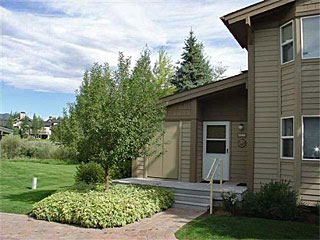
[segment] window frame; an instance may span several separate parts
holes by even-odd
[[[311,18],[315,17],[319,17],[320,19],[320,15],[314,15],[310,16],[302,17],[300,19],[300,24],[301,28],[300,26],[301,36],[301,57],[303,60],[308,59],[316,59],[320,58],[320,56],[316,57],[306,57],[306,59],[303,55],[303,49],[304,51],[303,45],[304,47],[303,42],[303,19]]]
[[[280,49],[281,61],[281,65],[289,63],[295,61],[295,46],[294,25],[294,21],[292,20],[280,26]],[[291,43],[292,41],[293,49],[293,59],[289,61],[285,62],[283,62],[283,46],[287,45],[287,44]],[[290,24],[292,24],[292,39],[287,41],[283,43],[282,42],[282,28]]]
[[[294,116],[288,116],[286,117],[281,117],[280,120],[280,158],[283,159],[294,159],[295,157],[295,123]],[[292,157],[287,157],[283,156],[283,139],[293,139],[293,152]],[[293,121],[293,131],[292,136],[282,136],[283,124],[283,120],[285,120],[286,119],[292,119]]]
[[[302,160],[307,161],[320,161],[320,159],[316,159],[304,158],[304,118],[306,118],[319,117],[320,119],[320,115],[302,115],[301,118],[301,125],[302,123],[301,130],[302,128],[301,137],[302,135],[301,143],[302,147],[301,152]]]

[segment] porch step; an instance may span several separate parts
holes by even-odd
[[[174,193],[176,203],[178,201],[179,201],[195,203],[207,204],[207,206],[210,200],[210,197],[208,196],[192,195],[188,194]]]
[[[172,207],[184,209],[197,210],[207,210],[209,206],[209,204],[202,203],[198,203],[185,201],[175,201],[175,202]]]
[[[207,197],[209,200],[210,192],[209,190],[197,190],[191,189],[175,188],[171,188],[175,194],[183,194],[202,197]],[[221,192],[216,189],[214,189],[213,192],[213,199],[216,200],[222,200],[222,197]]]

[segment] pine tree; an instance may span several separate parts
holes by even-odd
[[[185,41],[184,51],[181,56],[182,61],[177,63],[180,65],[177,67],[176,72],[172,80],[172,84],[177,87],[177,91],[181,91],[193,88],[204,85],[212,81],[213,81],[213,70],[208,60],[205,56],[203,51],[204,47],[202,43],[199,43],[195,36],[193,31],[191,30],[188,37]]]
[[[39,123],[38,118],[34,113],[32,123],[32,133],[35,137],[36,136],[38,135],[39,127]]]

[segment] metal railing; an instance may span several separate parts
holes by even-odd
[[[213,210],[213,179],[216,172],[219,166],[220,174],[220,190],[223,191],[222,182],[223,184],[223,162],[221,159],[215,158],[212,164],[207,176],[204,180],[209,181],[210,189],[210,214],[212,214]],[[217,161],[219,161],[217,165],[216,166]]]

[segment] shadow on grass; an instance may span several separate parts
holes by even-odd
[[[37,202],[50,195],[57,191],[55,190],[29,190],[29,191],[17,194],[12,194],[4,195],[3,199],[8,199],[12,201],[15,201],[29,203],[33,203]]]

